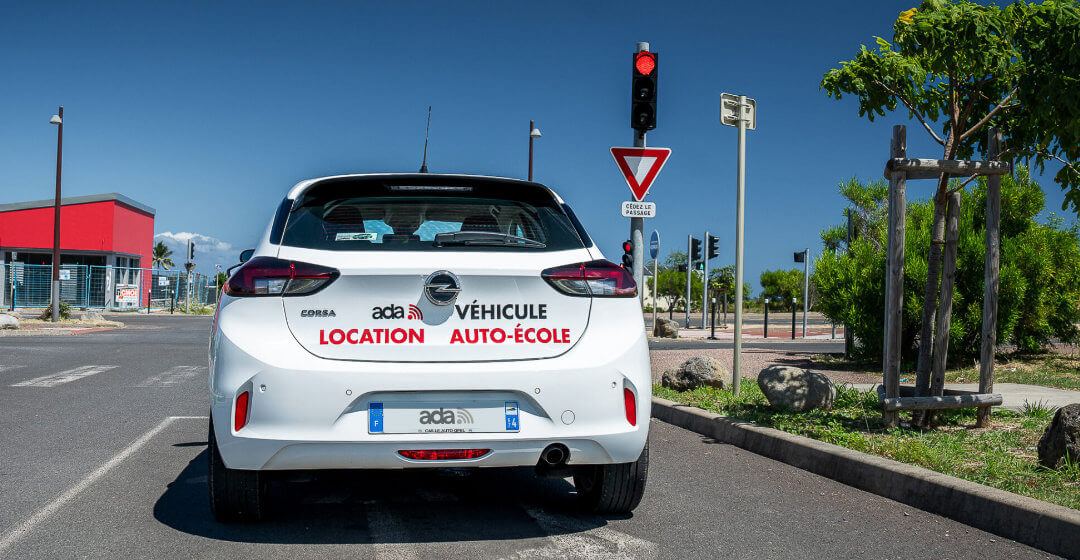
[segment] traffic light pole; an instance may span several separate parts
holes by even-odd
[[[690,328],[690,309],[691,289],[692,259],[693,261],[692,246],[693,239],[692,235],[688,235],[687,255],[686,274],[686,295],[684,299],[685,305],[685,327]]]
[[[633,268],[632,272],[636,284],[639,288],[639,303],[643,306],[644,290],[639,287],[644,286],[644,269],[643,235],[644,217],[631,217],[630,222],[630,239],[633,245]],[[633,147],[646,148],[646,132],[634,130]],[[649,51],[649,42],[638,42],[636,52]]]
[[[807,331],[808,296],[808,285],[809,279],[808,274],[809,254],[809,250],[807,247],[804,251],[804,279],[803,302],[802,331],[802,338],[806,338]]]
[[[701,328],[704,330],[707,326],[707,322],[709,306],[708,282],[709,274],[709,245],[710,235],[708,231],[705,231],[703,239],[702,253],[703,261],[703,291]]]
[[[745,164],[745,147],[748,118],[746,108],[748,104],[746,96],[740,96],[739,101],[737,127],[738,132],[737,149],[737,198],[736,221],[735,298],[735,324],[733,358],[733,395],[738,396],[740,392],[741,372],[742,324],[743,295],[743,246],[744,216]]]

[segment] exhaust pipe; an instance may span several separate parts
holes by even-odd
[[[548,446],[541,452],[541,462],[548,467],[560,467],[565,465],[569,458],[570,454],[569,449],[564,445],[560,443],[556,443]]]

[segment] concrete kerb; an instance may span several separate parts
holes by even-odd
[[[660,420],[714,439],[919,509],[947,517],[968,525],[1068,558],[1080,558],[1080,511],[1007,492],[889,459],[855,451],[831,444],[707,412],[698,408],[653,397],[652,416]]]

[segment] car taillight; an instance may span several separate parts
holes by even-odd
[[[325,287],[340,275],[336,269],[323,266],[268,257],[255,257],[243,264],[229,279],[223,288],[226,294],[236,297],[278,296],[300,296],[313,294]]]
[[[632,276],[625,268],[606,260],[597,260],[561,266],[544,270],[541,275],[548,283],[564,294],[583,297],[637,297],[637,286]]]
[[[628,422],[631,426],[636,426],[637,422],[636,399],[635,395],[631,389],[627,387],[624,387],[624,403],[626,418]]]
[[[236,397],[234,416],[234,431],[238,431],[246,425],[249,413],[250,392],[245,391]]]
[[[488,454],[492,450],[488,449],[432,449],[430,450],[399,450],[398,453],[405,458],[416,460],[455,460],[474,459],[482,457]]]

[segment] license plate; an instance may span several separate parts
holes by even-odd
[[[370,402],[368,409],[369,424],[368,431],[373,434],[448,433],[509,433],[521,431],[518,401],[467,400],[462,401],[414,402]]]

